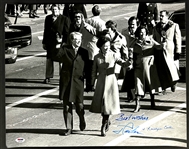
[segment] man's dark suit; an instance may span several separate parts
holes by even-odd
[[[63,38],[62,41],[63,43],[67,42],[67,38],[69,35],[69,30],[70,22],[68,18],[62,15],[59,15],[55,21],[53,19],[53,14],[46,16],[44,26],[44,31],[42,44],[46,46],[45,47],[47,51],[47,55],[46,70],[46,76],[45,74],[46,79],[44,80],[48,79],[53,78],[54,72],[54,67],[53,60],[55,60],[54,56],[56,53],[57,38],[57,34],[61,37],[59,38]]]
[[[51,15],[46,16],[44,26],[44,31],[42,44],[45,44],[47,48],[47,58],[51,58],[52,54],[52,52],[55,48],[57,43],[57,39],[56,35],[58,32],[58,34],[63,36],[63,42],[67,42],[67,38],[69,35],[69,29],[70,23],[69,19],[65,16],[61,15],[60,14],[54,22],[52,13]]]
[[[79,48],[77,54],[75,54],[75,50],[73,49],[72,45],[66,45],[62,47],[62,52],[61,54],[64,65],[61,70],[60,75],[60,79],[59,86],[60,84],[59,92],[59,96],[60,100],[63,100],[63,113],[65,122],[67,129],[73,129],[73,121],[72,106],[72,102],[75,104],[76,108],[76,112],[78,115],[80,119],[80,130],[84,130],[85,129],[84,110],[83,102],[84,82],[84,77],[87,71],[87,67],[86,67],[89,60],[88,55],[88,51],[80,47]]]

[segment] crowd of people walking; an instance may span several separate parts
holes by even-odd
[[[51,6],[55,4],[6,4],[5,7],[5,12],[8,16],[13,17],[11,16],[15,17],[14,16],[22,17],[23,15],[23,13],[27,13],[29,14],[29,18],[38,18],[40,17],[37,12],[39,11],[37,10],[41,7],[43,8],[44,12],[44,14],[48,14],[49,13],[47,12],[51,10]],[[59,5],[61,5],[60,3]]]
[[[120,33],[117,29],[117,23],[113,20],[104,21],[100,16],[103,10],[95,3],[91,11],[94,16],[88,17],[85,8],[85,4],[65,4],[61,13],[59,5],[54,4],[51,6],[52,14],[47,15],[44,22],[43,47],[47,52],[46,69],[46,73],[44,83],[50,83],[50,79],[53,78],[54,69],[53,62],[59,62],[60,69],[59,90],[59,98],[63,103],[63,114],[66,130],[63,134],[66,136],[71,134],[73,129],[73,108],[74,104],[79,118],[80,122],[79,126],[81,131],[85,131],[86,123],[84,115],[85,113],[83,102],[84,98],[83,95],[84,91],[89,92],[94,90],[94,96],[89,111],[95,113],[100,113],[102,117],[101,135],[105,137],[111,123],[110,119],[110,115],[119,114],[121,110],[119,101],[119,90],[126,92],[128,102],[136,101],[134,112],[140,112],[140,100],[148,93],[151,99],[151,108],[155,108],[155,95],[162,93],[166,93],[166,89],[170,87],[173,93],[175,91],[177,82],[179,79],[179,68],[178,63],[181,50],[181,33],[178,24],[175,23],[168,19],[170,13],[165,10],[158,12],[158,8],[156,3],[139,3],[137,15],[129,18],[128,22],[128,28],[124,28]],[[123,83],[120,90],[118,86],[118,80],[121,75],[123,76]],[[44,13],[46,8],[44,6]]]

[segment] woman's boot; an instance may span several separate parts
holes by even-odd
[[[155,95],[154,94],[150,94],[151,98],[151,108],[155,108],[155,96],[154,98]]]
[[[108,131],[109,127],[108,125],[109,121],[109,115],[106,115],[102,114],[103,118],[102,121],[101,132],[101,136],[106,136],[106,132]]]
[[[109,119],[108,121],[105,129],[106,133],[109,129],[110,124],[111,126],[111,121]]]
[[[140,104],[139,100],[140,102],[140,97],[138,97],[140,96],[136,97],[136,106],[134,111],[132,112],[136,113],[140,111]]]
[[[107,123],[103,124],[102,123],[101,130],[101,136],[106,136],[106,127]]]

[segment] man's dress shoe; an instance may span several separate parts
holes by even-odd
[[[72,132],[72,130],[71,129],[67,129],[65,133],[64,131],[64,136],[67,136],[71,134]]]
[[[86,124],[85,120],[81,121],[80,122],[80,130],[82,131],[86,128]]]

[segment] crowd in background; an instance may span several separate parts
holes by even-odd
[[[29,18],[38,18],[40,17],[37,12],[40,7],[42,6],[44,11],[44,14],[48,14],[48,10],[51,10],[51,6],[55,4],[6,4],[5,7],[5,13],[9,16],[16,16],[16,15],[20,17],[22,17],[24,12],[28,12],[29,16]]]

